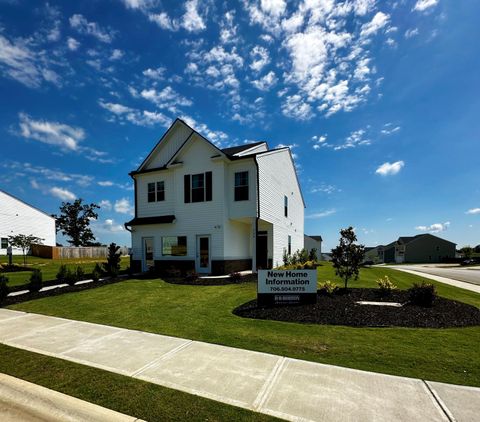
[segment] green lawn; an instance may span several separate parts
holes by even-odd
[[[15,348],[0,344],[0,372],[64,393],[113,410],[151,422],[176,421],[188,420],[193,421],[277,421],[278,419],[221,403],[113,373]]]
[[[41,299],[12,306],[12,309],[34,312],[187,338],[276,354],[302,359],[384,373],[414,377],[443,382],[480,386],[480,327],[447,329],[369,328],[302,324],[246,319],[233,315],[232,310],[239,305],[256,297],[256,287],[253,283],[224,286],[202,286],[172,285],[159,280],[131,280],[90,290]],[[420,277],[390,269],[377,267],[362,269],[360,280],[352,283],[352,287],[376,287],[375,280],[387,274],[400,288],[407,288]],[[462,301],[480,307],[480,295],[464,290],[433,282],[442,296]],[[331,280],[337,281],[330,263],[318,268],[319,281]]]
[[[100,258],[59,259],[55,260],[29,256],[27,258],[27,266],[33,269],[40,269],[43,277],[43,281],[50,281],[56,279],[56,275],[59,269],[60,265],[64,264],[73,269],[80,265],[83,268],[86,274],[92,273],[96,263],[106,262],[106,259]],[[23,271],[21,272],[15,272],[5,273],[9,280],[9,286],[16,286],[25,284],[29,282],[31,271]],[[129,265],[129,257],[122,257],[121,262],[121,269],[126,269]],[[13,256],[13,262],[23,266],[23,256]],[[8,257],[4,255],[0,257],[0,264],[8,264]]]

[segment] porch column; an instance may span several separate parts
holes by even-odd
[[[256,222],[256,218],[252,219],[251,231],[252,235],[251,234],[252,244],[252,272],[256,273],[257,272],[256,253],[257,241]]]

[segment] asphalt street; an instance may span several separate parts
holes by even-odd
[[[480,285],[480,267],[462,268],[442,268],[419,265],[403,265],[398,268],[411,270],[415,271],[439,276],[473,284]]]

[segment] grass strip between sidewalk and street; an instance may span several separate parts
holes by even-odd
[[[164,387],[110,372],[23,350],[0,344],[0,371],[4,373],[119,412],[151,422],[188,420],[193,421],[253,421],[275,421],[279,419],[251,411]]]

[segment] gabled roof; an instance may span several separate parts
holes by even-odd
[[[55,220],[55,219],[52,215],[48,214],[40,209],[30,204],[7,192],[1,189],[0,188],[0,192],[16,200],[33,209]]]
[[[304,236],[309,237],[317,241],[323,241],[322,236],[318,235],[306,235]]]
[[[222,149],[222,152],[228,156],[233,156],[240,153],[248,150],[256,146],[258,146],[262,144],[266,144],[265,142],[261,141],[259,142],[251,143],[243,145],[235,146],[227,148]]]

